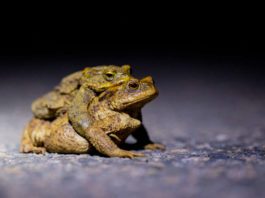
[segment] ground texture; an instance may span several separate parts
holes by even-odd
[[[19,154],[16,147],[1,147],[0,152],[0,197],[45,197],[152,197],[237,197],[264,197],[265,170],[265,148],[257,144],[245,144],[233,142],[229,143],[220,141],[216,142],[206,143],[192,142],[181,139],[176,139],[167,143],[167,150],[164,152],[155,152],[145,151],[147,157],[130,160],[131,159],[107,158],[98,156],[82,155],[68,155],[48,154],[44,156],[32,154]]]

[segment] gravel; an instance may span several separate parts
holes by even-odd
[[[99,156],[83,155],[70,155],[48,154],[44,155],[28,154],[21,154],[17,152],[18,145],[2,145],[0,148],[0,197],[111,197],[229,197],[260,197],[264,193],[265,171],[264,167],[265,163],[265,146],[257,141],[251,144],[247,141],[244,143],[223,141],[207,142],[198,142],[182,139],[176,139],[165,142],[168,148],[165,152],[155,151],[144,151],[147,157],[134,159],[107,158]]]

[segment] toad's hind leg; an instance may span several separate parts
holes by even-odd
[[[32,153],[43,154],[47,151],[46,150],[43,146],[43,141],[42,141],[49,126],[49,122],[33,118],[27,125],[24,130],[23,133],[19,151],[22,153]]]
[[[48,152],[56,153],[73,154],[78,154],[87,153],[91,150],[91,146],[86,139],[77,134],[73,128],[70,123],[67,123],[67,122],[60,126],[55,125],[55,127],[52,127],[52,132],[49,137],[45,139],[44,145]]]

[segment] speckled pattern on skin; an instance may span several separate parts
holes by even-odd
[[[141,122],[141,109],[145,104],[153,99],[159,94],[153,82],[152,77],[149,76],[139,80],[132,77],[128,81],[118,86],[111,87],[97,97],[93,97],[87,108],[87,104],[82,102],[84,96],[86,91],[81,87],[77,96],[78,100],[72,102],[77,104],[70,105],[69,112],[64,115],[59,116],[58,118],[51,122],[33,118],[26,127],[23,133],[23,137],[21,142],[20,151],[24,153],[45,153],[46,151],[54,153],[67,153],[72,154],[91,153],[91,150],[95,150],[102,154],[111,157],[126,157],[130,158],[137,157],[143,157],[143,154],[123,149],[119,147],[126,139],[131,134],[136,138],[138,146],[147,149],[154,150],[159,149],[164,150],[164,145],[152,142],[149,137]],[[79,123],[75,129],[73,120]],[[85,107],[79,108],[78,104]],[[85,122],[87,126],[83,126]],[[75,119],[70,120],[71,117]]]
[[[64,77],[59,84],[46,94],[34,100],[32,104],[32,111],[35,117],[41,119],[47,119],[52,120],[59,116],[63,113],[67,111],[72,102],[79,91],[80,87],[84,87],[91,92],[86,93],[85,91],[86,95],[80,95],[81,99],[87,98],[84,102],[86,106],[93,97],[95,91],[96,92],[100,93],[108,88],[121,83],[127,80],[130,75],[130,66],[128,65],[117,66],[113,65],[103,65],[99,66],[93,67],[88,67],[80,71],[75,72]],[[73,105],[73,108],[77,108],[78,112],[80,104],[77,107]]]

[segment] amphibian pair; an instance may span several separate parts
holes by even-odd
[[[130,75],[130,67],[127,65],[121,67],[115,66],[102,66],[87,68],[82,72],[78,72],[63,79],[61,83],[51,92],[33,103],[32,108],[35,118],[32,119],[24,130],[20,151],[26,153],[30,152],[39,153],[51,152],[62,153],[88,153],[95,150],[102,154],[112,157],[141,157],[143,154],[118,148],[130,134],[137,139],[138,145],[146,149],[164,149],[164,145],[152,143],[146,131],[141,122],[141,110],[142,106],[157,96],[158,92],[151,77],[147,77],[139,80]],[[52,95],[56,97],[49,97]]]

